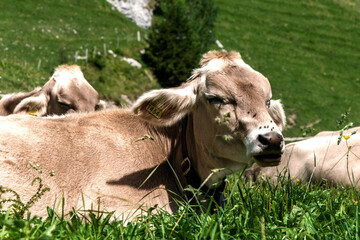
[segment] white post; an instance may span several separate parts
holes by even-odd
[[[141,40],[141,38],[140,31],[137,31],[137,39],[139,43]]]
[[[85,60],[87,64],[88,60],[88,49],[86,49],[85,54],[85,56],[80,56],[78,55],[78,51],[75,52],[75,63],[77,63],[77,60]]]
[[[93,57],[92,55],[93,59],[95,58],[97,49],[95,45],[93,52]]]
[[[41,60],[40,58],[37,66],[37,69],[40,69],[41,64]]]

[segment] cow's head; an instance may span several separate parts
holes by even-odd
[[[134,112],[152,124],[161,125],[171,125],[181,120],[184,116],[188,115],[192,131],[187,132],[192,137],[187,137],[188,147],[196,151],[197,170],[202,178],[209,174],[209,169],[220,168],[229,168],[234,171],[240,170],[256,161],[260,166],[271,166],[278,165],[285,146],[281,130],[285,123],[285,115],[280,102],[271,100],[272,94],[268,79],[258,72],[254,70],[242,60],[239,54],[234,52],[227,53],[212,51],[203,56],[201,63],[201,68],[195,70],[188,81],[180,87],[174,88],[150,91],[139,98],[133,107]]]
[[[14,113],[38,115],[38,116],[53,115],[53,114],[58,115],[74,112],[74,111],[85,112],[94,111],[99,99],[97,91],[90,85],[84,77],[79,66],[75,65],[70,66],[66,65],[57,67],[53,75],[50,79],[41,89],[37,91],[31,96],[24,99],[18,104],[14,110]]]

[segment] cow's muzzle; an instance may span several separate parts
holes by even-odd
[[[284,147],[284,139],[282,135],[277,132],[273,131],[263,134],[259,134],[257,138],[258,146],[263,150],[258,154],[254,156],[254,157],[257,163],[262,166],[277,166],[280,162]]]

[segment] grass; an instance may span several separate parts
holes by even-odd
[[[38,61],[42,59],[40,70],[50,72],[61,62],[73,61],[75,52],[76,51],[83,55],[85,52],[85,48],[91,49],[95,47],[99,49],[103,49],[103,44],[107,44],[108,49],[118,46],[129,48],[134,46],[136,38],[137,31],[142,31],[132,22],[116,11],[111,9],[110,5],[104,1],[96,0],[84,1],[72,1],[62,0],[50,3],[44,0],[36,1],[12,1],[6,0],[2,2],[2,9],[0,20],[0,28],[1,36],[0,47],[2,59],[24,65],[38,66]]]
[[[119,103],[122,103],[121,95],[125,94],[127,96],[133,101],[139,96],[146,91],[153,88],[158,88],[160,87],[152,73],[149,69],[145,68],[139,69],[130,65],[127,62],[119,60],[125,54],[121,50],[117,49],[114,51],[120,55],[115,58],[111,55],[104,56],[102,55],[97,55],[93,58],[90,58],[90,62],[82,67],[85,77],[97,91],[101,93],[102,98],[113,100]],[[129,54],[125,55],[129,56]]]
[[[36,87],[44,84],[50,77],[55,67],[63,63],[75,64],[75,52],[78,51],[79,56],[84,56],[87,48],[89,53],[89,61],[87,65],[84,60],[80,60],[76,63],[81,65],[86,78],[93,86],[97,88],[102,98],[121,102],[121,94],[126,94],[132,99],[139,95],[142,91],[157,87],[157,83],[153,79],[151,74],[146,68],[139,70],[120,60],[122,56],[134,58],[141,62],[140,50],[144,48],[144,40],[137,42],[137,32],[144,36],[145,30],[139,28],[131,21],[115,10],[105,1],[100,0],[78,1],[61,0],[48,2],[44,0],[36,1],[17,1],[5,0],[1,2],[0,19],[0,88],[3,93],[19,91],[29,91]],[[116,61],[106,52],[110,50],[116,51],[119,56]],[[100,60],[105,63],[106,67],[98,64]]]
[[[296,124],[284,132],[286,136],[297,136],[301,135],[300,127],[319,121],[314,127],[316,131],[329,130],[335,130],[337,118],[350,107],[352,108],[350,119],[358,126],[360,122],[360,104],[359,100],[360,96],[360,26],[359,1],[314,0],[290,1],[273,0],[269,1],[254,0],[244,1],[227,1],[226,4],[219,0],[214,0],[219,9],[216,32],[225,49],[234,49],[241,53],[246,62],[269,78],[272,85],[274,98],[281,98],[285,106],[285,110],[288,117],[295,118]]]
[[[245,184],[241,178],[233,176],[225,192],[228,202],[224,209],[220,208],[213,214],[206,212],[198,215],[192,206],[186,204],[180,207],[179,211],[172,215],[160,210],[138,221],[125,224],[121,221],[111,220],[112,215],[107,213],[99,213],[95,211],[85,216],[80,212],[72,212],[68,218],[57,215],[48,207],[49,216],[45,219],[29,216],[23,219],[15,217],[10,213],[0,215],[0,239],[51,239],[56,238],[73,239],[306,239],[358,239],[359,205],[359,192],[353,188],[331,187],[326,187],[316,184],[308,186],[284,179],[280,185],[274,186],[263,179],[259,184]]]

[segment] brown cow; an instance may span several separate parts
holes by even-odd
[[[343,184],[349,186],[359,186],[360,174],[360,127],[356,127],[348,130],[343,133],[346,139],[343,138],[338,146],[337,142],[340,135],[340,131],[328,132],[322,132],[311,138],[301,141],[289,144],[288,143],[280,165],[276,167],[269,167],[263,168],[255,164],[250,168],[245,171],[245,175],[248,180],[253,179],[257,180],[261,177],[266,178],[270,178],[272,182],[277,183],[279,182],[278,174],[281,178],[286,177],[290,174],[290,178],[296,181],[309,182],[313,182],[325,180],[326,182],[334,184]]]
[[[7,95],[0,101],[0,116],[6,116],[12,114],[27,114],[39,116],[54,115],[59,115],[74,112],[74,111],[85,112],[94,111],[99,101],[98,93],[86,80],[83,75],[79,66],[75,65],[62,65],[57,67],[54,73],[48,82],[42,87],[28,93],[18,93]]]
[[[244,62],[238,53],[209,52],[202,57],[201,68],[195,70],[189,81],[179,87],[167,89],[154,90],[144,94],[136,101],[131,109],[106,110],[87,114],[72,114],[57,118],[35,118],[25,115],[15,115],[0,119],[0,184],[14,190],[28,200],[37,188],[30,186],[30,182],[39,173],[29,165],[30,162],[43,170],[42,179],[51,189],[50,193],[46,193],[30,210],[35,214],[46,215],[45,205],[56,206],[63,195],[65,199],[65,212],[73,207],[89,209],[92,203],[100,202],[101,209],[112,210],[127,215],[141,206],[158,206],[171,212],[176,209],[171,193],[181,195],[183,186],[190,185],[197,189],[204,180],[206,188],[216,188],[227,174],[244,169],[255,161],[264,166],[277,165],[280,161],[284,146],[284,140],[277,124],[281,126],[284,122],[282,106],[279,102],[271,100],[271,88],[267,79]]]

